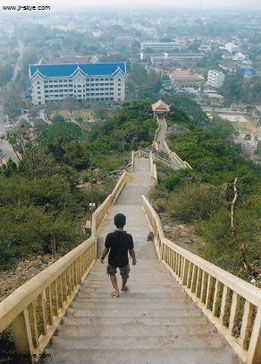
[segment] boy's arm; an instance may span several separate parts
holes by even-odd
[[[129,252],[132,259],[132,264],[135,265],[136,265],[136,261],[137,263],[134,249],[130,249]]]
[[[103,265],[104,259],[108,253],[109,251],[109,249],[105,247],[103,250],[103,252],[101,258],[100,257],[100,261]]]

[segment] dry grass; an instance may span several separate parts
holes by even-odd
[[[66,120],[70,119],[72,121],[76,120],[76,119],[81,117],[82,118],[85,120],[88,119],[95,119],[91,110],[82,109],[70,112],[70,111],[65,109],[63,110],[54,110],[51,115],[51,119],[54,115],[58,114],[62,115]]]

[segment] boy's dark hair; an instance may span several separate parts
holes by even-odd
[[[119,213],[115,215],[114,218],[114,224],[117,226],[115,227],[122,228],[126,223],[126,216],[124,214],[120,213]]]

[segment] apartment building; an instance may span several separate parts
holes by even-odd
[[[214,88],[218,88],[222,87],[222,86],[224,82],[225,76],[223,72],[215,70],[209,70],[208,74],[208,78],[207,83],[208,85]]]
[[[176,40],[172,42],[147,42],[141,43],[141,52],[145,52],[149,51],[154,52],[170,52],[176,50],[177,48],[181,48],[184,46],[185,42],[182,40]]]
[[[125,90],[126,68],[125,62],[119,63],[106,63],[84,64],[56,64],[30,65],[29,70],[29,76],[31,80],[32,90],[32,103],[35,105],[43,105],[51,101],[61,101],[68,97],[75,97],[79,100],[94,101],[120,102],[125,100]]]

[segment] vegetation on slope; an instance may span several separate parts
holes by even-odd
[[[86,237],[83,227],[89,213],[89,202],[101,203],[112,189],[112,184],[103,177],[108,172],[121,167],[126,160],[126,155],[130,156],[130,150],[149,145],[153,142],[154,132],[157,126],[153,119],[149,104],[145,101],[135,101],[126,103],[108,120],[95,126],[87,131],[74,123],[56,120],[50,125],[40,119],[36,120],[33,127],[25,121],[21,121],[19,125],[7,134],[7,138],[12,145],[19,159],[18,166],[10,160],[0,168],[0,270],[15,267],[18,261],[26,258],[33,254],[45,255],[56,251],[60,254],[64,254],[81,242]],[[90,187],[86,190],[77,188],[80,182],[87,182]],[[94,178],[98,184],[90,188]]]
[[[170,148],[176,152],[182,159],[187,161],[193,168],[192,170],[183,170],[175,171],[159,165],[159,183],[155,188],[151,196],[157,210],[163,212],[173,219],[187,223],[194,224],[197,233],[203,237],[205,244],[200,250],[200,254],[205,258],[227,270],[245,279],[257,277],[261,270],[260,217],[261,208],[260,187],[260,167],[245,158],[239,146],[234,144],[233,139],[234,128],[228,123],[218,118],[204,125],[204,129],[197,126],[194,120],[184,112],[178,110],[177,114],[170,117],[168,121],[170,125],[174,121],[186,126],[189,130],[178,134],[171,134],[168,141]],[[233,183],[238,176],[237,187],[239,195],[236,205],[235,220],[236,231],[239,241],[242,245],[249,264],[250,269],[245,269],[241,252],[238,245],[234,240],[231,233],[230,218],[231,202],[234,196]]]

